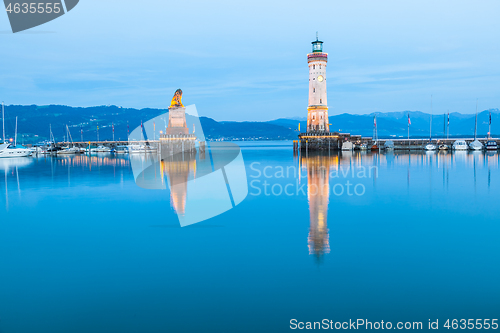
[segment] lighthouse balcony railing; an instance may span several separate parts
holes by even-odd
[[[308,59],[315,58],[327,58],[328,56],[328,54],[326,53],[311,53],[313,54],[308,54]]]

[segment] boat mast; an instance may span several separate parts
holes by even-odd
[[[443,139],[446,134],[446,114],[444,114],[444,120],[443,135]]]
[[[16,119],[15,134],[15,146],[17,146],[17,132],[18,122],[18,118],[16,115]]]
[[[52,132],[51,127],[51,123],[49,126],[50,131],[49,140],[51,140],[55,147],[55,139]]]
[[[431,107],[430,122],[430,143],[432,140],[432,111],[433,113],[432,106],[432,94],[431,97]]]
[[[5,143],[5,124],[4,109],[4,103],[2,100],[2,115],[3,131],[3,143]]]
[[[73,147],[74,147],[73,139],[72,138],[68,125],[66,125],[67,132],[68,142],[68,146],[70,141]]]
[[[410,151],[410,113],[408,110],[408,148]]]
[[[489,127],[488,134],[488,138],[491,138],[491,112],[490,110],[489,117]]]
[[[477,134],[477,124],[478,108],[478,101],[476,98],[476,112],[475,121],[475,125],[474,140],[476,140]]]
[[[447,126],[447,133],[446,136],[447,134],[447,139],[449,139],[449,109],[448,112],[448,117],[447,121],[448,119]]]

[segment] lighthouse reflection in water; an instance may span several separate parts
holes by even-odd
[[[480,207],[488,207],[488,203],[495,197],[491,194],[496,188],[491,184],[497,181],[493,176],[499,165],[500,157],[498,153],[484,152],[427,152],[410,153],[402,151],[397,153],[375,154],[363,152],[304,153],[296,157],[302,183],[306,183],[309,214],[309,229],[307,243],[310,255],[321,261],[331,252],[336,252],[336,246],[332,239],[336,233],[331,229],[339,228],[339,224],[355,224],[373,220],[378,222],[381,218],[376,212],[385,206],[385,215],[397,215],[405,207],[406,211],[399,215],[402,221],[413,218],[408,208],[413,206],[424,211],[436,211],[436,214],[443,214],[441,208],[445,207],[451,212],[488,211]],[[475,204],[470,206],[461,205],[466,197]],[[351,193],[347,194],[345,186],[346,180],[351,183]],[[353,191],[356,183],[363,187],[359,192]],[[363,170],[362,177],[358,171]],[[425,194],[424,200],[421,193]]]
[[[324,255],[330,253],[330,233],[328,223],[328,215],[337,209],[329,206],[338,206],[340,201],[346,198],[363,202],[363,197],[367,188],[375,185],[378,174],[378,156],[349,152],[309,152],[301,154],[299,158],[300,176],[307,178],[307,197],[309,208],[309,225],[308,242],[309,254],[321,261]],[[390,161],[392,156],[388,156]]]
[[[335,163],[336,158],[326,155],[315,154],[315,155],[301,156],[301,165],[307,169],[308,184],[307,185],[307,193],[309,205],[310,217],[310,224],[308,240],[309,253],[319,259],[324,254],[330,252],[328,223],[327,222],[330,191],[329,178],[331,168]]]

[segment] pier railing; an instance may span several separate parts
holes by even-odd
[[[375,144],[382,149],[387,141],[392,141],[394,145],[392,147],[397,150],[415,150],[424,149],[426,145],[430,142],[437,145],[445,144],[451,147],[456,140],[464,140],[468,145],[475,140],[471,137],[461,138],[434,138],[430,141],[429,138],[383,138],[376,140],[372,137],[363,137],[359,135],[350,135],[349,133],[329,132],[307,132],[299,134],[297,143],[294,145],[295,149],[328,150],[341,149],[344,142],[349,142],[355,145],[360,146],[364,144],[370,147]],[[496,141],[500,147],[500,138],[489,138],[483,137],[476,139],[485,145],[487,141]]]

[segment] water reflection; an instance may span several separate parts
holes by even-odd
[[[494,188],[500,157],[497,152],[411,152],[397,151],[379,154],[367,152],[355,152],[312,154],[301,154],[295,161],[304,170],[296,176],[307,178],[307,195],[310,219],[309,223],[308,244],[310,254],[318,258],[330,251],[330,244],[328,222],[328,207],[335,197],[333,193],[339,181],[328,176],[333,172],[341,172],[340,169],[376,166],[383,171],[383,178],[371,177],[365,183],[368,191],[387,190],[389,183],[395,187],[402,187],[408,194],[424,190],[425,197],[436,198],[440,195],[446,195],[460,187],[472,194],[488,193]],[[186,214],[186,206],[189,191],[194,199],[198,192],[194,185],[202,185],[202,178],[221,167],[213,166],[211,155],[207,152],[207,158],[202,154],[175,154],[161,158],[156,154],[138,154],[129,156],[106,154],[52,157],[0,159],[0,185],[2,189],[0,197],[6,199],[0,205],[9,210],[9,201],[13,196],[19,197],[28,189],[86,186],[96,187],[114,183],[124,183],[124,178],[130,174],[132,163],[139,163],[144,173],[135,177],[138,183],[142,182],[145,188],[170,189],[170,204],[179,215]],[[215,206],[200,195],[201,200],[193,204],[193,213],[211,209]],[[225,190],[224,197],[226,204],[221,210],[233,206],[221,173],[221,187]],[[216,149],[212,154],[218,155]],[[443,193],[436,194],[437,189]]]
[[[179,154],[174,154],[169,156],[165,156],[160,165],[162,174],[166,174],[170,187],[170,193],[171,205],[178,214],[184,215],[186,211],[188,181],[190,177],[195,180],[196,176],[196,152],[187,152]]]
[[[136,183],[139,187],[146,189],[152,189],[165,190],[170,187],[170,204],[177,214],[184,215],[186,211],[186,206],[189,181],[196,179],[197,166],[205,163],[205,154],[198,154],[195,150],[171,154],[166,154],[162,157],[155,153],[141,154],[134,154],[130,155],[130,159]]]
[[[4,175],[5,189],[5,203],[6,211],[10,210],[9,209],[9,190],[8,183],[9,177],[15,178],[17,191],[20,198],[21,196],[21,188],[19,178],[19,169],[26,168],[34,161],[30,158],[0,158],[0,171],[3,171]]]
[[[9,194],[15,187],[20,195],[22,188],[31,188],[50,187],[55,188],[64,183],[71,188],[73,178],[77,179],[79,184],[83,179],[88,180],[84,183],[91,186],[95,186],[99,185],[99,178],[105,178],[109,183],[111,174],[113,179],[119,177],[123,183],[123,171],[131,167],[128,157],[120,156],[115,156],[111,154],[98,155],[88,156],[84,155],[50,156],[11,158],[4,158],[0,159],[0,172],[3,172],[4,176],[1,180],[4,182],[6,207],[8,207]],[[10,184],[15,182],[17,185]]]
[[[340,319],[358,316],[352,310],[371,319],[395,313],[394,320],[399,320],[399,305],[410,299],[409,309],[423,318],[444,318],[451,314],[459,317],[464,304],[475,304],[478,295],[484,296],[483,308],[473,310],[492,316],[499,297],[497,283],[500,273],[497,265],[500,246],[497,239],[499,207],[495,203],[499,195],[498,154],[405,154],[396,152],[389,154],[356,153],[292,158],[292,148],[243,149],[248,170],[254,160],[262,163],[260,170],[267,166],[302,167],[301,183],[305,193],[291,196],[253,196],[233,211],[210,220],[200,226],[220,225],[225,227],[182,229],[152,227],[177,222],[173,209],[169,209],[170,192],[155,190],[145,190],[136,186],[128,157],[54,158],[24,159],[29,165],[10,165],[0,170],[0,232],[2,279],[2,314],[2,330],[15,332],[89,332],[98,323],[108,331],[126,332],[129,327],[141,327],[145,331],[160,331],[168,326],[176,326],[170,331],[182,331],[193,312],[202,319],[191,331],[201,328],[218,313],[207,309],[215,298],[234,305],[235,298],[248,306],[239,312],[251,313],[260,301],[263,289],[271,292],[269,305],[258,313],[264,317],[278,307],[283,320],[300,305],[306,315],[320,319],[336,311]],[[362,180],[368,189],[364,198],[337,196],[332,191],[342,179],[327,179],[327,174],[353,166],[380,166],[379,178]],[[159,164],[150,173],[166,186],[188,173],[197,177],[191,183],[202,184],[201,164],[177,159],[175,168]],[[289,178],[267,179],[272,184],[296,184],[298,173],[291,172]],[[53,313],[61,313],[72,322],[89,323],[78,330],[55,317]],[[296,285],[307,286],[303,291],[282,297]],[[137,161],[146,165],[155,157],[141,154]],[[10,213],[5,213],[4,193],[8,190]],[[194,193],[188,185],[185,211],[189,214],[189,197]],[[27,312],[37,314],[37,320],[22,321]],[[472,287],[476,288],[463,297],[455,294]],[[474,165],[476,170],[477,197],[474,193]],[[420,310],[422,303],[432,307],[426,313]],[[428,198],[431,184],[435,201]],[[259,331],[258,324],[247,331]],[[123,174],[126,186],[120,189]],[[486,191],[491,181],[491,195]],[[481,283],[472,283],[480,276]],[[412,178],[407,186],[408,172]]]
[[[330,193],[329,177],[331,167],[337,164],[340,160],[338,156],[325,155],[319,154],[309,154],[306,156],[301,154],[301,166],[307,170],[308,183],[307,186],[307,195],[309,204],[310,222],[308,241],[309,253],[320,260],[324,253],[330,253],[328,222],[328,208]]]
[[[353,193],[355,184],[353,181],[356,177],[371,178],[375,181],[375,172],[368,167],[380,164],[380,156],[377,154],[368,154],[365,152],[315,152],[299,155],[301,169],[306,170],[307,178],[307,195],[309,206],[310,223],[309,227],[308,242],[309,254],[314,256],[320,262],[324,255],[330,253],[330,247],[328,223],[328,209],[331,195],[337,195],[340,193]],[[389,166],[395,158],[392,154],[384,155],[384,160]]]
[[[182,145],[172,140],[171,144],[162,145],[161,154],[154,154],[130,156],[134,178],[137,185],[144,189],[153,189],[164,190],[170,188],[171,205],[176,212],[181,226],[185,226],[200,222],[223,213],[233,208],[245,199],[248,193],[248,187],[246,179],[246,173],[240,148],[234,143],[211,143],[210,148],[206,153],[204,149],[187,149],[181,148]],[[165,182],[165,175],[169,182]]]
[[[432,203],[433,197],[448,195],[450,186],[450,174],[452,178],[453,187],[468,188],[474,195],[478,195],[486,184],[489,193],[492,181],[491,169],[498,169],[500,158],[497,152],[469,152],[465,151],[449,152],[445,151],[435,152],[389,152],[380,154],[356,152],[310,152],[298,155],[299,166],[305,173],[301,175],[307,174],[307,196],[309,208],[309,225],[308,242],[309,254],[313,256],[320,261],[324,255],[330,253],[330,238],[328,224],[329,203],[337,202],[336,187],[341,185],[342,181],[354,179],[361,167],[367,170],[369,181],[365,181],[364,185],[371,186],[367,189],[375,194],[378,187],[382,188],[388,196],[396,195],[397,188],[400,188],[401,172],[403,170],[406,181],[407,194],[410,195],[410,187],[414,188],[412,194],[424,190],[425,195]],[[383,183],[379,180],[377,185],[378,170],[383,170]],[[436,184],[440,184],[440,193],[436,194]],[[341,174],[340,178],[331,176]],[[391,194],[391,187],[395,189]]]

